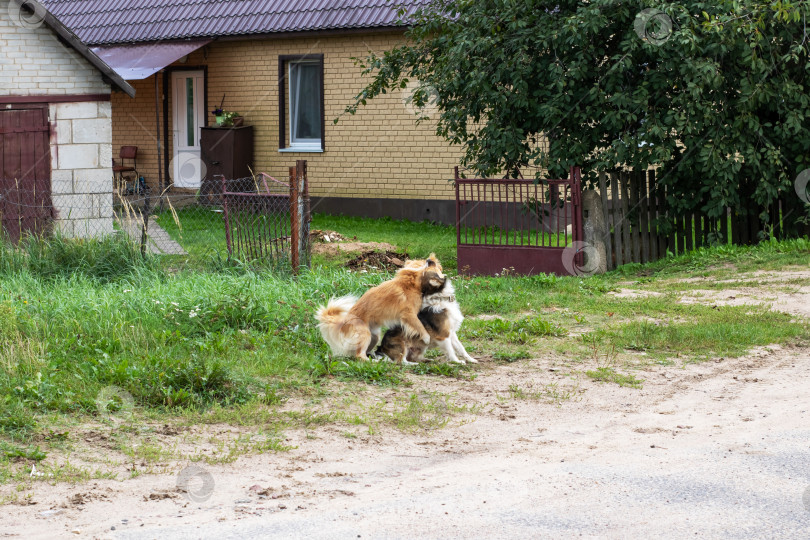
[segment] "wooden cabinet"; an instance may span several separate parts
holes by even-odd
[[[218,175],[223,175],[228,182],[228,188],[232,191],[242,191],[239,183],[229,181],[252,176],[250,170],[253,166],[254,152],[254,141],[253,126],[223,128],[217,127],[205,127],[201,129],[201,157],[206,169],[206,174],[202,181],[201,194],[213,202],[222,189],[221,179]],[[249,187],[253,185],[252,181],[247,181],[243,183]]]

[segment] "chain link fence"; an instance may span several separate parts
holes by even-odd
[[[16,244],[28,235],[58,234],[64,237],[84,239],[120,235],[140,245],[141,252],[163,256],[171,267],[200,266],[212,261],[230,260],[253,266],[288,266],[294,270],[310,264],[309,233],[309,199],[306,162],[302,160],[290,169],[290,176],[277,178],[261,173],[239,179],[215,178],[215,191],[206,193],[173,189],[157,194],[140,177],[110,181],[108,190],[101,189],[98,182],[74,182],[70,194],[62,195],[55,182],[50,193],[38,192],[18,182],[5,182],[0,190],[0,213],[3,241]]]

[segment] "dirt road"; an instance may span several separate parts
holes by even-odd
[[[643,373],[644,389],[624,388],[581,379],[575,397],[552,405],[543,400],[507,398],[510,384],[536,389],[555,381],[563,388],[573,381],[561,379],[544,359],[487,367],[476,380],[465,382],[435,380],[433,390],[454,391],[458,403],[482,406],[476,413],[452,418],[450,426],[429,433],[403,434],[393,429],[348,439],[343,428],[328,425],[311,432],[291,432],[289,443],[298,447],[290,452],[244,457],[231,466],[205,466],[203,475],[193,478],[185,495],[177,492],[177,472],[119,481],[99,480],[76,486],[61,484],[38,492],[35,506],[3,506],[0,522],[0,537],[9,538],[312,538],[540,538],[545,537],[810,538],[810,350],[773,348],[760,350],[744,358],[676,367],[654,367]]]

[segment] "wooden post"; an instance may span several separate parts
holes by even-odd
[[[630,211],[627,219],[631,227],[632,258],[633,262],[641,262],[641,252],[640,220],[638,217],[640,213],[639,180],[638,173],[634,170],[628,173],[630,197]],[[631,222],[630,214],[636,218]]]
[[[623,227],[622,234],[622,241],[625,251],[624,262],[633,262],[633,254],[631,240],[631,225],[629,221],[629,174],[625,172],[620,173],[621,183],[620,188],[621,192],[622,214]]]
[[[618,172],[614,172],[610,174],[610,179],[612,199],[612,209],[614,228],[615,265],[615,267],[621,266],[624,262],[624,258],[622,246],[622,232],[623,222],[621,214],[621,202],[619,194],[619,186],[620,178]]]
[[[650,262],[653,258],[650,253],[650,226],[649,211],[650,207],[649,200],[649,196],[647,188],[647,176],[646,171],[640,171],[638,178],[638,183],[640,190],[640,214],[639,225],[641,236],[641,254],[643,263]]]
[[[289,167],[289,183],[290,195],[289,199],[290,209],[291,233],[291,264],[293,273],[297,275],[299,263],[299,230],[298,223],[299,219],[298,210],[298,196],[299,186],[297,178],[297,167]]]
[[[685,215],[684,218],[686,227],[685,228],[685,241],[684,252],[688,251],[692,251],[694,249],[693,230],[694,213],[690,212]]]
[[[306,160],[296,160],[296,177],[298,185],[297,200],[298,230],[298,244],[299,266],[309,266],[309,220],[308,195],[307,164]]]
[[[598,178],[599,180],[599,188],[606,232],[604,238],[606,250],[606,264],[608,270],[612,270],[615,266],[613,256],[613,249],[611,235],[611,230],[610,217],[611,213],[608,207],[607,187],[606,182],[606,176],[604,172],[599,172]]]

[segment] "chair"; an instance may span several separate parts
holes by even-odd
[[[113,172],[116,183],[116,189],[123,194],[130,194],[135,193],[138,189],[137,156],[138,146],[122,146],[119,153],[120,164],[116,164],[116,160],[113,158]],[[132,165],[127,165],[125,160],[130,160]]]

